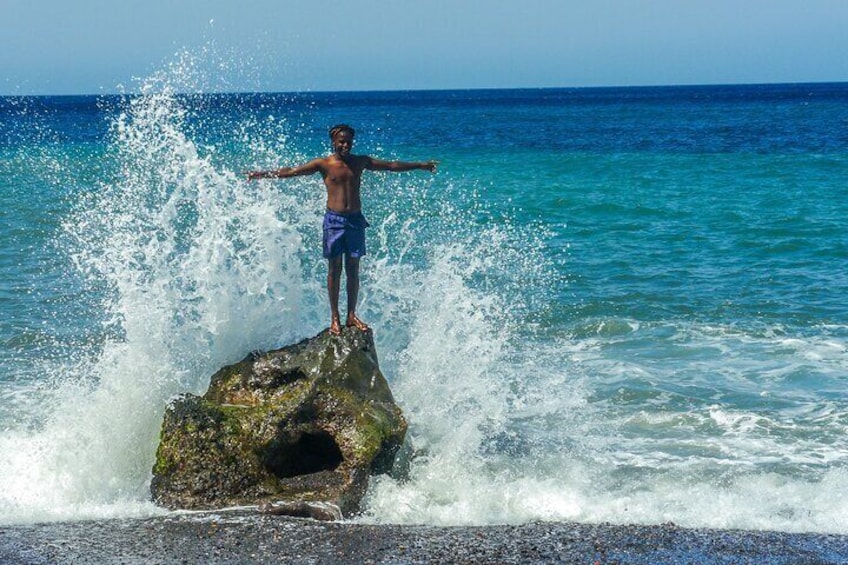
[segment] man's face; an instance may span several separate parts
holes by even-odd
[[[353,136],[348,131],[340,131],[332,139],[334,153],[341,157],[345,157],[349,155],[353,144]]]

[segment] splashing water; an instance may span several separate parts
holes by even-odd
[[[0,512],[13,521],[149,512],[147,487],[162,414],[169,397],[184,391],[202,393],[209,375],[222,365],[239,359],[250,351],[293,340],[314,316],[315,282],[304,277],[299,226],[313,220],[302,204],[250,185],[231,172],[217,169],[185,134],[186,111],[168,87],[154,93],[149,86],[141,96],[126,99],[121,113],[112,122],[111,144],[115,175],[82,197],[77,210],[66,223],[64,242],[93,291],[103,293],[102,321],[106,338],[90,361],[65,365],[52,396],[56,403],[36,434],[13,432],[4,436],[0,448],[11,457],[0,468],[6,487],[0,498]],[[289,206],[280,211],[280,200]]]
[[[192,121],[204,119],[192,113],[191,99],[177,93],[195,80],[195,63],[183,55],[177,64],[146,81],[139,96],[125,97],[113,108],[104,176],[80,196],[74,211],[65,222],[61,242],[93,295],[100,296],[101,339],[51,377],[53,406],[41,418],[36,431],[12,431],[0,439],[0,450],[12,456],[0,465],[5,488],[0,497],[0,512],[11,522],[145,514],[157,511],[149,502],[148,487],[162,413],[170,397],[185,391],[202,394],[212,372],[256,349],[269,349],[316,333],[326,325],[324,266],[317,245],[323,196],[314,179],[288,181],[282,191],[268,183],[251,183],[217,162],[216,148],[199,146],[191,137]],[[510,320],[522,307],[484,290],[491,275],[512,276],[487,250],[491,244],[506,249],[519,234],[508,227],[480,229],[473,220],[474,206],[463,213],[449,201],[459,196],[448,181],[434,204],[431,178],[380,179],[373,187],[372,241],[361,298],[361,309],[376,329],[381,359],[411,422],[415,474],[425,477],[442,468],[438,477],[427,479],[430,489],[448,485],[460,470],[482,469],[486,462],[475,455],[484,441],[504,425],[508,390],[506,375],[497,366],[509,354]],[[248,130],[261,128],[254,117],[247,116],[235,135],[263,160],[301,159],[299,151],[284,146],[286,124],[282,119],[261,123],[265,135],[251,138]]]

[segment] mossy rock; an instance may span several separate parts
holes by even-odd
[[[186,394],[175,399],[166,410],[150,488],[155,502],[171,509],[209,509],[237,505],[261,504],[278,500],[302,502],[327,502],[337,505],[345,516],[358,512],[370,474],[388,472],[405,437],[407,424],[379,368],[372,333],[346,328],[341,336],[332,336],[326,331],[313,338],[266,354],[251,354],[241,362],[223,368],[211,377],[209,389],[202,397]]]

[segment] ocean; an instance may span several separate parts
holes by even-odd
[[[363,259],[359,315],[373,327],[381,366],[409,422],[408,442],[393,474],[372,479],[361,522],[395,524],[476,525],[562,521],[630,523],[848,534],[848,185],[848,84],[807,84],[384,92],[210,94],[186,84],[185,73],[171,66],[143,82],[135,96],[0,97],[0,524],[158,515],[148,490],[162,414],[170,398],[183,392],[204,393],[211,373],[255,350],[270,350],[316,334],[329,324],[319,226],[326,199],[320,177],[247,182],[244,171],[297,164],[329,152],[328,127],[343,121],[357,128],[355,152],[385,159],[439,160],[439,172],[367,173],[362,184],[370,253]]]

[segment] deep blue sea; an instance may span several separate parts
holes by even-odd
[[[481,524],[560,520],[848,533],[848,84],[208,95],[188,87],[172,67],[145,82],[137,96],[0,97],[0,524],[159,514],[147,497],[162,414],[169,399],[182,392],[203,393],[213,372],[254,350],[278,347],[316,334],[329,324],[320,228],[326,195],[320,177],[247,183],[243,171],[297,164],[330,151],[326,129],[342,121],[357,128],[355,152],[391,159],[440,161],[439,172],[369,173],[362,184],[370,250],[363,264],[360,316],[374,327],[381,366],[411,425],[401,478],[373,479],[363,520],[386,523]]]

